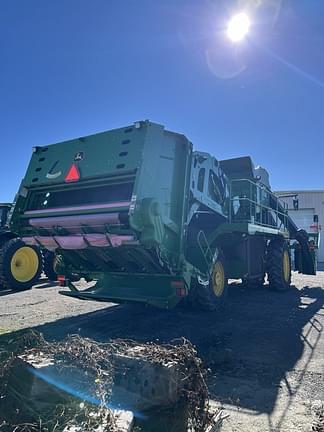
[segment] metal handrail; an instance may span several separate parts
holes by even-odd
[[[288,219],[288,205],[284,202],[279,200],[277,196],[265,187],[248,179],[235,179],[231,181],[230,187],[229,216],[230,222],[247,222],[262,226],[283,229],[287,229]],[[242,202],[248,203],[248,206],[243,206],[248,210],[247,214],[237,218],[234,211],[233,202],[238,199],[241,207]],[[233,183],[244,183],[249,185],[248,191],[242,188],[240,193],[234,195],[233,190]],[[276,208],[270,207],[270,202],[271,198],[277,203]],[[279,211],[279,202],[284,211],[285,212]],[[273,222],[268,222],[271,216],[273,218]],[[259,214],[260,220],[258,220],[257,215]],[[260,197],[259,202],[256,196]],[[264,221],[264,216],[266,217],[266,221]],[[265,196],[261,198],[263,193]],[[264,203],[264,198],[267,203]]]

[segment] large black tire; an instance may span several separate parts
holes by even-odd
[[[10,240],[3,244],[0,250],[0,284],[5,289],[11,289],[15,291],[27,290],[37,283],[40,277],[42,270],[42,255],[39,248],[26,245],[20,238],[16,238]]]
[[[228,288],[228,279],[226,275],[224,263],[224,259],[218,259],[214,265],[211,279],[208,284],[204,285],[199,283],[196,279],[193,279],[190,289],[189,295],[189,299],[191,306],[199,309],[211,311],[217,311],[221,309],[224,305],[226,300]]]
[[[43,251],[44,265],[44,272],[47,277],[50,281],[57,281],[57,274],[55,271],[55,262],[56,256],[53,252],[46,250]]]
[[[269,288],[273,290],[282,292],[287,290],[290,288],[291,280],[291,264],[289,248],[288,243],[282,238],[278,239],[271,240],[268,246],[267,253],[267,269],[269,285]]]

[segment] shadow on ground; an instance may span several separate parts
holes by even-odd
[[[209,381],[211,396],[219,401],[233,403],[242,407],[264,413],[271,413],[275,404],[280,383],[293,368],[301,357],[306,344],[314,350],[323,328],[314,316],[324,304],[324,291],[320,288],[305,288],[301,290],[292,287],[288,292],[277,294],[264,289],[256,290],[245,289],[240,285],[233,284],[230,288],[228,309],[220,314],[195,312],[184,309],[168,311],[129,305],[112,306],[102,310],[73,317],[61,319],[35,328],[43,333],[46,339],[60,339],[69,334],[78,334],[104,342],[112,338],[129,338],[141,341],[170,342],[175,339],[185,337],[195,345],[206,366],[211,369]],[[308,322],[316,331],[316,338],[310,344],[307,333],[303,335],[303,329]],[[67,298],[62,297],[62,301],[71,301]],[[307,363],[303,372],[307,372]]]
[[[40,282],[40,283],[33,287],[33,289],[40,289],[56,287],[57,286],[57,282],[42,279]],[[19,292],[23,291],[27,291],[30,289],[15,291],[17,290],[7,289],[6,289],[1,286],[0,287],[0,297],[17,294]]]

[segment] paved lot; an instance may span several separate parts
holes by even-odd
[[[192,312],[185,309],[166,311],[128,305],[118,305],[81,301],[57,295],[60,288],[44,282],[30,291],[18,293],[0,292],[0,333],[31,327],[40,330],[47,339],[58,339],[74,332],[100,340],[118,337],[131,338],[142,341],[155,340],[166,342],[184,336],[194,343],[205,364],[209,369],[208,382],[213,403],[223,406],[230,416],[222,428],[223,432],[309,431],[314,415],[314,407],[324,400],[324,340],[323,336],[324,314],[324,272],[319,272],[316,277],[293,275],[293,287],[284,294],[270,293],[266,286],[258,290],[243,289],[240,284],[231,283],[228,307],[222,314]]]

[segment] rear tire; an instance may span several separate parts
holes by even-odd
[[[55,263],[56,257],[55,253],[51,252],[52,251],[45,250],[44,252],[43,250],[44,264],[44,272],[47,277],[50,281],[57,281],[57,274],[55,271]]]
[[[0,285],[5,289],[11,289],[15,291],[27,290],[37,283],[40,277],[42,270],[42,256],[39,248],[26,245],[19,237],[8,241],[4,244],[0,250]]]
[[[282,292],[287,290],[290,288],[291,280],[291,263],[289,249],[288,245],[286,241],[282,239],[276,239],[269,242],[267,253],[267,269],[269,284],[269,288],[278,291]]]
[[[225,268],[223,259],[218,259],[215,263],[213,267],[212,277],[208,284],[205,285],[201,284],[195,278],[192,282],[189,294],[190,300],[191,305],[200,309],[211,311],[217,311],[221,309],[224,305],[226,300],[228,287],[228,280],[226,276]]]

